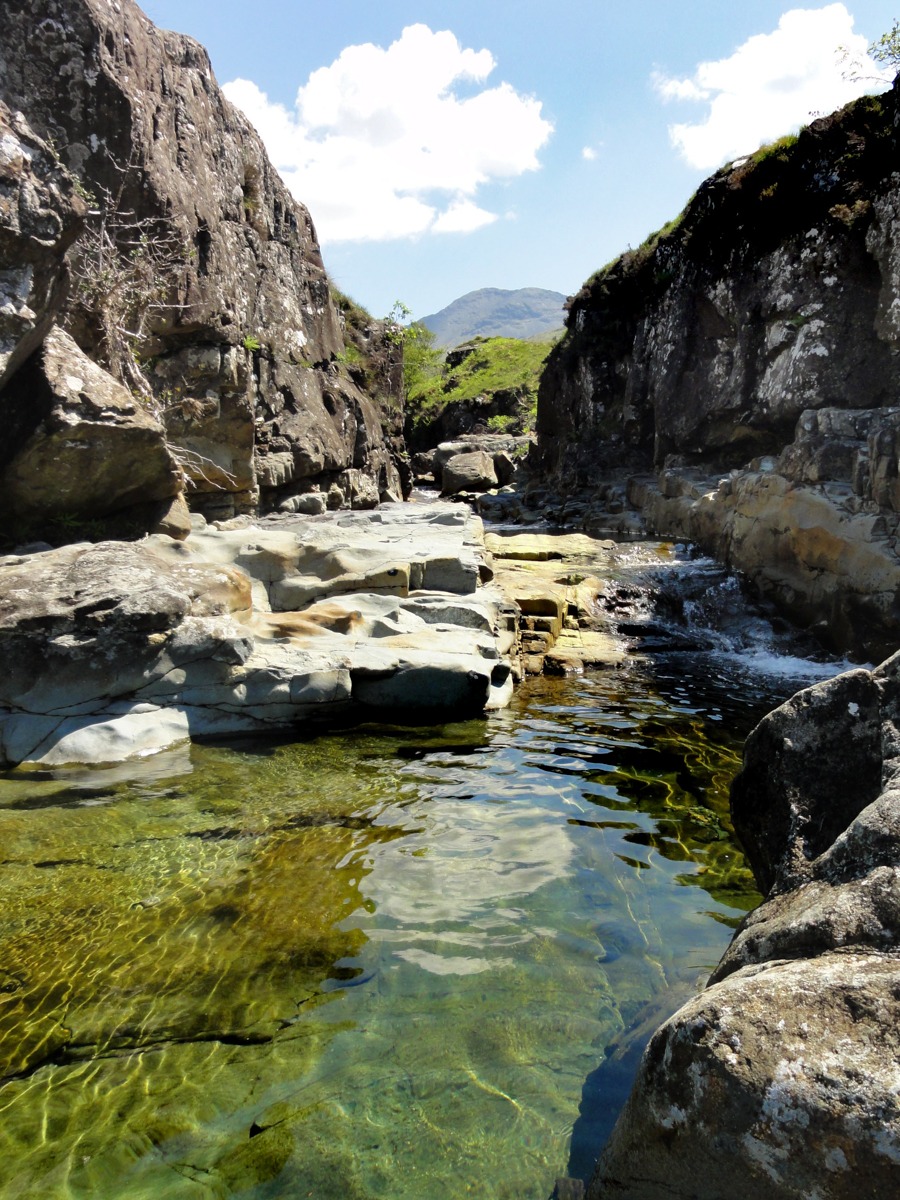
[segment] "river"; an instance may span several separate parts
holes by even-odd
[[[626,613],[619,624],[635,650],[626,669],[526,680],[505,712],[440,727],[375,725],[311,733],[301,740],[186,747],[113,768],[15,772],[0,781],[0,1196],[52,1200],[313,1197],[332,1200],[547,1200],[560,1176],[584,1178],[630,1087],[638,1054],[653,1028],[702,982],[757,895],[728,823],[728,789],[747,730],[790,691],[839,667],[805,660],[742,601],[738,586],[708,564],[669,555],[665,571],[695,581],[657,615]],[[639,546],[635,562],[658,552]]]

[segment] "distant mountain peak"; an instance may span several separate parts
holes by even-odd
[[[525,339],[562,329],[564,323],[563,304],[566,298],[562,293],[534,287],[511,290],[487,287],[473,291],[455,300],[439,312],[422,318],[421,322],[435,334],[436,344],[440,347],[452,347],[476,337],[509,337]]]

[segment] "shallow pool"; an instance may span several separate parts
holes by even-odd
[[[687,660],[524,684],[510,709],[482,720],[424,728],[374,726],[265,745],[196,746],[109,770],[20,774],[0,781],[0,1196],[39,1198],[315,1197],[319,1200],[547,1199],[560,1175],[584,1176],[630,1085],[636,1055],[657,1022],[680,1004],[717,961],[742,913],[756,901],[751,878],[728,833],[727,792],[745,732],[777,697]]]

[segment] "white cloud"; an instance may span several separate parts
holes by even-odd
[[[586,161],[594,161],[597,157],[597,152],[592,146],[585,146],[582,150],[582,158]]]
[[[492,181],[511,178],[539,167],[537,155],[554,127],[542,117],[540,100],[519,94],[507,83],[471,89],[485,82],[496,66],[490,51],[463,49],[451,31],[435,32],[419,23],[404,29],[399,39],[385,49],[369,44],[348,46],[332,64],[313,72],[298,92],[294,110],[272,102],[253,82],[238,79],[224,85],[225,94],[255,123],[274,162],[295,196],[310,208],[322,242],[384,240],[434,232],[469,232],[498,219],[475,202],[478,189]],[[453,90],[458,83],[467,83],[464,96]]]
[[[751,37],[727,59],[700,63],[691,79],[668,78],[656,72],[652,84],[664,100],[705,102],[709,107],[704,121],[676,124],[668,127],[671,141],[690,165],[704,169],[714,168],[808,122],[814,113],[827,113],[873,88],[872,80],[846,80],[840,47],[845,49],[851,58],[865,58],[868,39],[853,32],[853,17],[842,2],[815,9],[793,9],[783,14],[775,31]],[[872,65],[871,74],[889,83],[892,75]]]

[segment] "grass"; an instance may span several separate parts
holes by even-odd
[[[452,369],[437,352],[408,382],[407,406],[413,426],[426,424],[438,417],[443,408],[451,404],[463,404],[482,396],[491,397],[502,392],[517,396],[517,414],[494,415],[487,421],[490,429],[507,432],[527,432],[534,428],[538,384],[545,360],[556,339],[526,340],[497,337],[474,339],[472,351]]]

